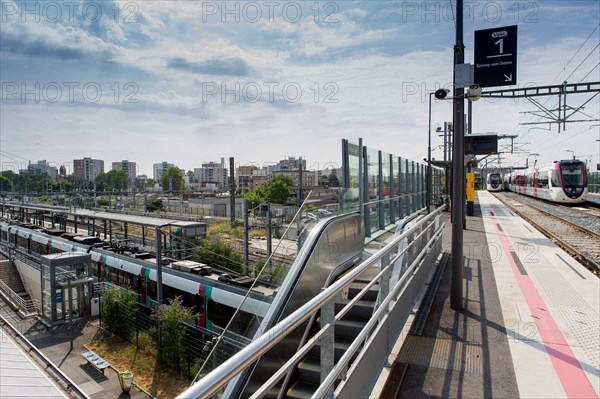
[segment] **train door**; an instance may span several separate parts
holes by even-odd
[[[144,304],[146,304],[146,273],[145,275],[146,268],[144,267],[143,266],[140,272],[140,302]]]
[[[210,331],[213,331],[213,324],[211,320],[211,315],[209,311],[209,307],[208,304],[212,297],[212,288],[214,287],[208,286],[204,286],[205,288],[204,294],[205,312],[205,328]]]
[[[151,299],[149,292],[149,286],[152,282],[150,279],[150,268],[143,267],[140,273],[141,281],[141,287],[140,300],[143,304],[149,308],[152,306]]]
[[[206,328],[206,299],[205,292],[206,286],[201,283],[198,291],[197,306],[197,310],[199,315],[198,322],[200,327]]]

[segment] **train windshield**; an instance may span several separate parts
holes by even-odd
[[[583,166],[582,164],[576,164],[572,165],[562,165],[561,168],[563,187],[567,188],[576,187],[581,187],[584,185]]]
[[[500,175],[496,174],[492,175],[490,175],[490,183],[496,185],[500,183]]]

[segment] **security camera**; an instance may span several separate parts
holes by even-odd
[[[472,84],[467,91],[467,98],[471,101],[473,102],[479,100],[481,97],[481,87],[476,84]]]
[[[450,90],[446,89],[439,89],[435,91],[434,95],[436,99],[441,100],[443,99],[449,94]]]

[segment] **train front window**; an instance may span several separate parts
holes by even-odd
[[[561,185],[558,172],[557,170],[552,170],[551,173],[551,182],[553,187],[561,187]]]
[[[563,187],[577,187],[583,185],[583,175],[581,167],[575,166],[569,166],[565,167],[563,166],[561,170],[563,179]]]

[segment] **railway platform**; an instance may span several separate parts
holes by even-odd
[[[456,312],[450,308],[451,259],[447,264],[422,332],[409,334],[398,352],[382,397],[409,398],[449,397],[475,398],[490,397],[515,398],[598,398],[600,391],[600,279],[486,191],[477,191],[475,216],[467,217],[464,233],[464,309]],[[449,219],[443,242],[450,243],[451,230]]]

